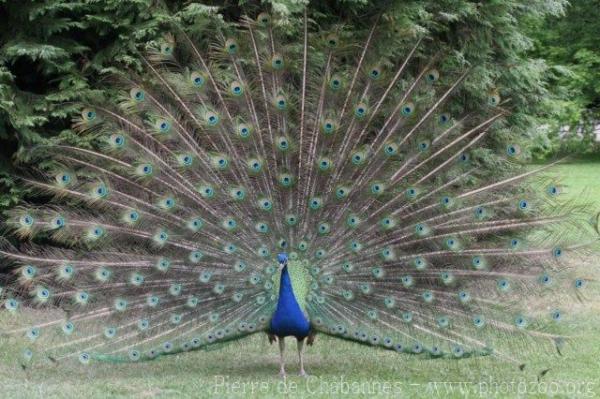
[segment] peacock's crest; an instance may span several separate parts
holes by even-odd
[[[25,242],[16,248],[3,241],[0,253],[11,267],[1,292],[3,308],[15,316],[5,330],[17,336],[27,362],[41,353],[54,359],[75,358],[85,364],[95,359],[136,361],[208,346],[268,329],[279,287],[276,253],[288,251],[294,291],[316,331],[401,352],[457,357],[491,353],[510,359],[528,342],[554,342],[562,330],[555,325],[568,317],[568,293],[581,293],[587,279],[573,276],[569,268],[585,245],[566,230],[590,231],[584,211],[560,200],[561,185],[541,177],[527,185],[522,183],[536,171],[512,172],[522,152],[518,144],[500,142],[493,129],[506,126],[511,104],[492,83],[486,93],[472,93],[467,86],[478,70],[442,43],[431,43],[422,32],[381,33],[377,17],[365,32],[342,25],[317,27],[305,16],[298,25],[283,24],[265,12],[253,19],[243,18],[236,27],[209,27],[202,37],[189,36],[181,25],[162,40],[147,45],[144,73],[125,72],[115,77],[113,99],[91,99],[74,122],[74,130],[89,140],[89,146],[74,146],[66,141],[32,150],[41,167],[21,180],[41,197],[8,213],[4,225]],[[43,308],[38,319],[22,308]]]

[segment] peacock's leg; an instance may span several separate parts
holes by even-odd
[[[306,370],[305,372],[303,362],[303,357],[304,339],[298,339],[297,342],[297,346],[299,359],[300,367],[299,375],[303,377],[307,376]]]
[[[286,376],[284,365],[284,352],[285,346],[284,337],[278,337],[278,340],[280,352],[280,370],[279,374],[282,378]]]

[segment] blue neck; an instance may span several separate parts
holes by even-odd
[[[289,274],[287,264],[282,270],[280,278],[279,297],[280,302],[282,297],[282,296],[286,296],[291,295],[297,303],[293,290],[293,288]]]
[[[270,331],[279,336],[287,336],[292,335],[298,337],[303,337],[307,336],[310,328],[309,322],[300,307],[295,297],[289,273],[286,265],[282,270],[280,280],[279,296],[276,309],[271,320]]]

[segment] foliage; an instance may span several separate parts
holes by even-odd
[[[6,2],[0,5],[0,11],[5,22],[0,27],[0,88],[0,139],[3,147],[0,173],[4,176],[4,184],[9,183],[9,192],[0,196],[0,207],[15,203],[21,195],[12,178],[14,170],[10,161],[12,156],[15,161],[23,160],[25,152],[20,148],[41,143],[68,130],[70,126],[70,117],[77,108],[77,102],[87,96],[98,95],[92,86],[102,75],[108,65],[120,64],[134,68],[138,66],[133,56],[136,42],[154,37],[159,30],[162,19],[149,2],[141,1],[124,2],[116,1],[35,1],[31,2]]]
[[[545,59],[552,65],[551,84],[553,94],[557,97],[555,115],[548,123],[549,137],[539,144],[540,157],[555,152],[587,154],[600,152],[600,146],[593,134],[594,127],[600,123],[600,23],[600,9],[597,3],[584,0],[572,0],[564,17],[560,18],[552,17],[545,20],[538,20],[531,24],[531,32],[535,45],[534,55]],[[561,140],[559,133],[560,127],[569,127],[568,131]]]
[[[4,15],[0,30],[0,142],[2,146],[0,157],[0,177],[4,183],[5,193],[0,194],[0,208],[13,204],[23,195],[14,181],[14,164],[28,159],[22,148],[42,143],[62,135],[73,136],[69,129],[71,117],[77,109],[77,102],[86,98],[105,95],[98,84],[110,71],[141,68],[135,54],[144,43],[160,36],[167,30],[171,19],[177,19],[201,25],[210,19],[235,20],[245,14],[254,15],[266,7],[288,19],[292,30],[307,1],[299,0],[274,0],[261,2],[248,0],[199,2],[146,0],[54,0],[19,2],[0,0],[0,14]],[[493,0],[482,2],[466,0],[387,1],[377,0],[314,1],[310,5],[310,17],[318,22],[343,22],[352,26],[364,27],[365,15],[382,13],[386,29],[402,35],[427,31],[432,38],[449,44],[458,57],[477,64],[466,85],[468,92],[477,94],[473,98],[483,99],[491,89],[498,88],[503,98],[509,98],[512,113],[507,124],[496,131],[493,138],[499,143],[532,139],[540,133],[534,129],[540,116],[547,116],[553,107],[546,83],[548,68],[543,60],[529,58],[531,25],[542,25],[547,15],[560,16],[567,0]],[[586,47],[577,53],[581,63],[587,65],[595,63],[592,51]]]

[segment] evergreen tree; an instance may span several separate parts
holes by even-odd
[[[271,8],[272,12],[287,18],[291,31],[297,27],[304,2],[298,0],[218,2],[209,0],[203,4],[174,1],[75,0],[67,2],[59,0],[15,1],[0,0],[0,15],[4,16],[0,29],[0,180],[4,188],[0,196],[0,208],[15,204],[24,194],[13,178],[15,161],[28,161],[23,148],[62,136],[79,141],[70,130],[71,117],[77,110],[77,101],[86,97],[108,95],[95,89],[95,82],[118,70],[140,68],[135,54],[140,47],[167,32],[171,18],[193,21],[193,26],[221,21],[235,20],[245,13],[257,13],[260,9]],[[456,59],[468,63],[474,61],[481,66],[472,71],[465,88],[481,100],[492,90],[498,90],[503,98],[510,99],[514,111],[509,120],[510,128],[499,128],[492,137],[499,142],[530,140],[537,133],[538,118],[549,108],[550,98],[546,80],[549,69],[543,60],[527,57],[533,43],[528,35],[531,24],[540,24],[548,16],[560,16],[566,4],[566,0],[499,0],[480,2],[465,0],[388,1],[348,0],[344,1],[322,1],[310,3],[309,16],[316,20],[340,21],[361,30],[365,14],[381,13],[391,36],[426,31],[435,39],[447,44],[446,50],[456,52]]]

